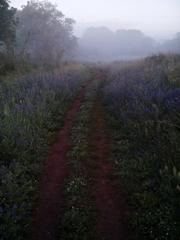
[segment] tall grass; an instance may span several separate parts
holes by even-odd
[[[4,81],[0,82],[0,177],[1,181],[0,192],[0,239],[19,239],[27,239],[26,234],[31,225],[32,211],[36,204],[38,186],[44,159],[47,154],[49,145],[51,144],[57,130],[62,126],[64,117],[69,107],[82,83],[88,78],[88,73],[86,69],[82,67],[73,67],[64,71],[34,76],[29,75],[23,78],[13,81],[8,82]]]
[[[135,229],[138,239],[174,240],[179,239],[180,233],[180,160],[180,77],[180,55],[160,55],[151,57],[141,61],[120,64],[116,63],[110,66],[106,69],[107,75],[109,80],[104,90],[104,102],[108,112],[110,127],[113,131],[114,144],[112,148],[112,159],[116,163],[120,182],[123,182],[129,192],[130,200],[134,207],[135,213],[131,224]]]

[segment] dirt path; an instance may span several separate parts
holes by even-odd
[[[61,210],[63,203],[63,195],[62,191],[65,179],[69,176],[69,170],[67,164],[67,154],[70,148],[70,133],[79,110],[84,97],[86,90],[87,85],[88,87],[89,81],[86,86],[82,87],[81,91],[79,93],[66,117],[64,126],[59,133],[57,142],[55,144],[52,148],[46,163],[43,176],[42,181],[40,192],[40,198],[39,207],[36,212],[34,217],[33,240],[56,240],[56,227],[58,219],[59,214]]]
[[[90,139],[90,144],[92,155],[89,164],[90,164],[92,179],[92,190],[97,210],[97,240],[130,240],[127,227],[127,217],[129,213],[129,210],[126,204],[126,198],[124,192],[120,190],[120,187],[112,177],[113,171],[114,170],[112,164],[108,160],[109,145],[108,138],[106,130],[106,125],[102,106],[98,98],[93,109],[92,125],[92,129]]]
[[[91,194],[94,199],[97,212],[96,233],[96,237],[92,240],[128,240],[130,239],[127,228],[127,217],[129,213],[129,210],[126,204],[126,198],[124,192],[120,190],[120,187],[112,176],[114,172],[113,165],[108,160],[109,146],[110,146],[106,128],[105,118],[102,105],[98,97],[92,110],[91,131],[89,138],[89,142],[90,156],[86,166],[85,165],[86,172],[84,172],[92,181],[90,185]],[[58,218],[63,209],[64,203],[63,189],[65,181],[70,176],[70,170],[67,165],[68,157],[67,158],[68,153],[71,148],[71,139],[70,137],[72,128],[85,96],[86,89],[90,82],[88,82],[86,86],[83,87],[79,93],[66,117],[64,126],[59,133],[58,139],[50,153],[45,166],[40,192],[40,198],[39,207],[35,213],[33,228],[33,240],[56,240],[56,229],[58,222]],[[101,74],[97,75],[99,80],[101,80]]]

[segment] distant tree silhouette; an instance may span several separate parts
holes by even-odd
[[[0,0],[0,42],[4,44],[5,44],[6,47],[8,52],[12,52],[14,43],[15,41],[16,23],[15,18],[16,9],[9,6],[9,2],[6,0]]]

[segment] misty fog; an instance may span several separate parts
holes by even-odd
[[[152,1],[142,0],[135,1],[127,0],[93,0],[89,1],[79,0],[51,0],[50,2],[57,5],[58,9],[63,12],[63,14],[75,20],[74,29],[74,35],[77,39],[78,45],[74,54],[75,59],[83,61],[110,61],[122,59],[134,59],[158,53],[180,52],[180,0],[150,0]],[[20,9],[22,5],[26,4],[28,0],[12,0],[11,2],[13,6]]]
[[[180,240],[180,92],[180,0],[11,0],[0,0],[0,240],[145,240]]]
[[[160,53],[176,53],[180,52],[180,33],[177,33],[172,40],[166,40],[162,42],[156,40],[150,37],[145,35],[142,31],[133,29],[129,30],[123,29],[119,29],[114,32],[106,27],[92,27],[87,29],[81,38],[79,38],[78,45],[79,45],[78,50],[76,56],[79,60],[96,61],[111,61],[120,59],[125,60],[134,59],[148,56],[153,54]]]

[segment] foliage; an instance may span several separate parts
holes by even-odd
[[[115,162],[118,168],[118,173],[121,182],[123,181],[129,192],[130,197],[135,209],[135,214],[132,223],[137,232],[137,239],[178,240],[180,222],[179,215],[180,203],[180,166],[179,162],[180,154],[180,94],[179,83],[180,55],[160,55],[148,58],[143,61],[133,62],[125,64],[116,64],[111,66],[106,70],[110,80],[104,90],[104,101],[109,114],[108,115],[110,126],[113,131],[114,144],[112,147],[112,158]]]
[[[0,75],[4,75],[8,73],[17,72],[21,71],[21,69],[32,68],[41,68],[50,69],[58,67],[64,62],[73,58],[74,51],[76,50],[77,44],[76,38],[73,34],[73,28],[74,20],[70,18],[65,17],[62,12],[58,10],[56,5],[54,5],[49,1],[39,1],[34,0],[28,1],[26,5],[22,7],[22,9],[17,11],[9,6],[9,2],[5,0],[1,0],[0,3]]]
[[[3,42],[4,42],[7,48],[11,48],[15,40],[15,24],[16,26],[15,18],[15,14],[16,10],[14,8],[10,8],[9,6],[9,2],[6,0],[0,0],[0,43]]]
[[[0,56],[0,75],[4,75],[2,76],[6,75],[6,74],[11,72],[11,73],[15,71],[16,68],[15,65],[14,59],[11,57],[7,56],[7,54],[5,54],[1,53]]]
[[[36,76],[30,75],[12,82],[1,82],[0,85],[0,173],[1,184],[0,189],[0,239],[8,240],[13,239],[26,239],[26,234],[31,225],[32,209],[35,207],[37,198],[36,194],[38,190],[43,162],[43,158],[47,155],[48,147],[52,142],[56,130],[60,128],[63,123],[64,116],[80,85],[86,78],[87,73],[84,67],[66,71]]]
[[[51,3],[47,1],[40,2],[38,1],[29,1],[26,6],[23,7],[22,10],[17,13],[18,20],[17,33],[17,53],[24,57],[28,58],[31,61],[40,62],[40,64],[51,65],[57,65],[61,62],[62,58],[71,56],[72,52],[76,46],[76,40],[72,33],[74,21],[69,18],[65,18],[61,11],[58,10],[56,6]]]

